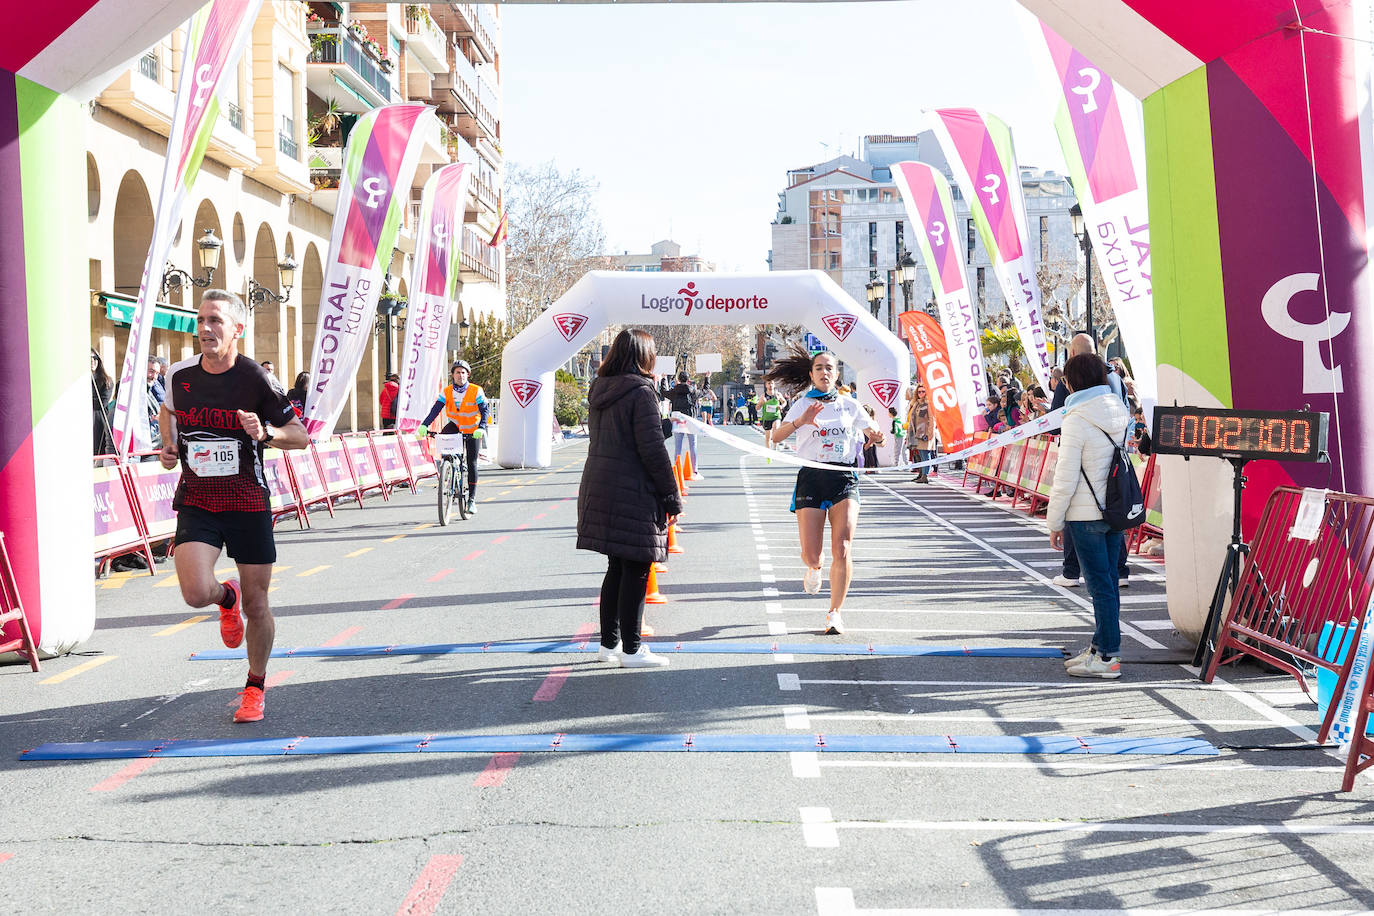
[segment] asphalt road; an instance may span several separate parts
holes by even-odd
[[[247,666],[240,660],[191,660],[192,653],[221,648],[215,620],[183,606],[170,569],[97,581],[97,632],[79,654],[47,662],[38,677],[19,665],[4,667],[0,744],[7,812],[0,834],[1,912],[182,913],[889,913],[934,910],[1366,910],[1374,907],[1374,813],[1367,779],[1342,796],[1337,759],[1308,744],[1317,713],[1289,678],[1242,667],[1208,688],[1181,665],[1191,651],[1170,629],[1163,599],[1163,564],[1138,560],[1124,606],[1126,674],[1118,683],[1067,679],[1058,658],[809,655],[807,645],[1078,649],[1092,633],[1087,595],[1050,586],[1056,560],[1041,524],[943,482],[921,487],[901,477],[867,477],[844,637],[820,636],[827,597],[802,594],[795,524],[787,508],[793,473],[704,440],[702,480],[690,487],[680,554],[659,581],[668,604],[649,609],[656,644],[717,647],[719,654],[677,651],[664,671],[609,670],[586,651],[274,658],[265,721],[247,726],[229,720]],[[433,487],[312,514],[312,529],[277,526],[280,561],[273,590],[278,648],[580,640],[593,651],[602,557],[574,550],[575,500],[585,442],[556,450],[554,467],[536,472],[484,469],[478,516],[442,529],[436,524]],[[44,743],[265,738],[284,748],[304,738],[404,735],[407,752],[23,761],[19,754]],[[1113,739],[1199,739],[1220,750],[1211,756],[1029,754],[1008,744],[998,753],[881,753],[826,750],[856,735],[886,740],[906,734],[977,746],[976,737],[1071,737],[1103,748]],[[676,752],[551,750],[586,734],[655,736]],[[413,752],[448,735],[491,736],[483,753]],[[718,736],[736,736],[740,752],[681,751]]]

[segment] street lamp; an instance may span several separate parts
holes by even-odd
[[[392,348],[391,319],[403,314],[407,305],[406,300],[400,298],[391,293],[384,283],[384,291],[377,304],[378,320],[376,326],[376,332],[384,334],[386,375],[392,374],[393,353]],[[389,282],[389,273],[386,278]]]
[[[197,279],[188,272],[174,267],[168,266],[162,278],[161,289],[164,300],[172,286],[205,288],[210,285],[219,262],[219,253],[223,243],[214,234],[212,229],[206,228],[203,235],[196,243],[199,266],[206,274],[205,279]]]
[[[881,278],[874,277],[865,287],[871,313],[875,319],[878,317],[886,290],[886,285]]]
[[[1092,295],[1092,253],[1091,242],[1086,227],[1082,211],[1076,202],[1069,212],[1072,222],[1072,231],[1077,238],[1084,255],[1085,269],[1085,311],[1086,333],[1092,340],[1096,349],[1096,338],[1093,320]]]
[[[903,299],[903,310],[909,310],[913,292],[914,283],[917,273],[917,267],[909,251],[903,248],[897,261],[896,278],[901,288]]]
[[[284,260],[276,265],[279,272],[280,286],[286,291],[281,295],[277,295],[251,277],[248,278],[248,289],[247,303],[249,310],[253,309],[257,305],[267,301],[280,302],[288,302],[294,283],[295,275],[298,265],[291,256],[287,255]]]

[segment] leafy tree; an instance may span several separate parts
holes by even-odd
[[[501,361],[503,348],[513,335],[505,323],[490,314],[478,319],[470,329],[460,356],[472,366],[471,380],[481,386],[490,397],[499,397],[501,389]]]
[[[586,422],[588,411],[586,398],[575,382],[558,380],[555,384],[554,414],[561,427],[568,428],[579,426]]]

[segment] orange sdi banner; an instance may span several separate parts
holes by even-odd
[[[944,450],[948,453],[963,447],[973,439],[971,434],[966,435],[950,364],[945,335],[937,319],[923,312],[906,310],[898,316],[919,371],[921,380],[927,392],[931,410]]]

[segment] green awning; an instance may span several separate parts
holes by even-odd
[[[193,312],[159,304],[155,306],[154,327],[181,333],[194,334],[196,330],[196,316]],[[118,324],[131,325],[136,303],[135,299],[111,293],[100,293],[100,299],[105,306],[107,318]]]

